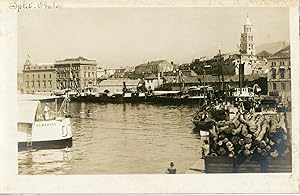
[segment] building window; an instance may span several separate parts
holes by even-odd
[[[37,81],[38,88],[40,88],[40,81]]]
[[[46,81],[43,81],[43,87],[46,88]]]
[[[34,79],[34,74],[32,74],[32,78]]]
[[[276,69],[272,69],[272,78],[275,79],[276,77]]]
[[[49,83],[49,87],[52,88],[52,81],[50,79]]]
[[[289,73],[288,78],[291,79],[291,68],[288,69],[288,75]]]
[[[51,74],[49,74],[49,78],[51,78]]]
[[[88,77],[90,77],[90,72],[88,72]]]
[[[32,88],[34,88],[34,81],[32,81]]]
[[[276,62],[272,62],[272,66],[276,66]]]
[[[280,79],[284,79],[285,78],[284,74],[285,76],[285,70],[281,68],[280,70],[279,68],[280,78]]]
[[[46,78],[46,74],[44,74],[44,78]]]
[[[29,88],[29,81],[26,81],[26,87]]]
[[[273,89],[275,92],[276,88],[276,83],[273,83]]]
[[[281,83],[281,90],[284,91],[285,89],[285,83]]]
[[[40,77],[39,73],[38,75],[37,75],[39,79]]]

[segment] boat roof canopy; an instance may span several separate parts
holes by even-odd
[[[153,94],[156,95],[162,95],[173,94],[177,94],[181,92],[179,91],[153,91]]]
[[[34,122],[39,101],[18,101],[17,104],[17,108],[18,110],[17,115],[18,123],[30,123],[32,124]]]
[[[35,101],[50,100],[62,98],[61,96],[49,96],[39,95],[25,94],[21,94],[23,95],[18,95],[17,98],[18,101]]]

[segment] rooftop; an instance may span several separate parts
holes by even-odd
[[[256,54],[258,57],[268,57],[272,55],[273,54],[265,50],[262,51]]]
[[[100,83],[100,87],[103,86],[123,86],[123,82],[126,82],[124,83],[128,86],[137,86],[139,84],[139,80],[137,79],[138,80],[124,79],[107,79],[109,80],[104,80],[101,82]]]
[[[156,60],[158,61],[153,61],[146,63],[138,65],[135,67],[149,66],[153,65],[157,65],[161,63],[170,63],[166,60]]]
[[[89,64],[96,65],[96,60],[90,60],[86,58],[80,56],[76,58],[67,58],[63,60],[56,60],[56,63],[54,64],[63,64],[76,63],[85,64]]]
[[[284,48],[275,53],[268,58],[269,59],[285,58],[290,58],[290,46],[288,46]]]

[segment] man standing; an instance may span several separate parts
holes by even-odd
[[[50,109],[48,105],[48,104],[47,102],[44,108],[44,120],[49,120],[49,115]]]

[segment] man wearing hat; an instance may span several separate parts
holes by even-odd
[[[49,109],[49,105],[47,102],[44,108],[44,118],[45,120],[49,120],[50,116],[49,118],[50,107]]]

